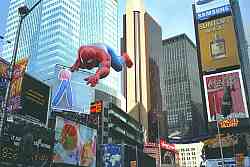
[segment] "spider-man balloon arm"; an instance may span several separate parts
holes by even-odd
[[[99,67],[95,74],[96,75],[93,75],[89,77],[84,79],[86,82],[87,80],[87,85],[90,84],[91,84],[92,87],[96,86],[97,82],[98,84],[99,79],[105,78],[107,75],[108,77],[108,75],[110,71],[110,59],[108,56],[107,58],[101,61],[99,65]]]

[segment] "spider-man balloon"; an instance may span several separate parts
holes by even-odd
[[[129,57],[126,53],[123,53],[122,56],[118,56],[114,51],[112,48],[105,44],[96,44],[92,45],[84,45],[79,48],[78,51],[77,59],[73,66],[71,67],[71,71],[74,72],[75,70],[79,70],[79,68],[86,69],[91,69],[95,67],[99,67],[95,74],[84,79],[89,84],[93,87],[95,87],[99,80],[100,79],[104,78],[108,75],[110,71],[110,67],[112,67],[116,72],[122,71],[123,65],[125,65],[130,68],[132,67],[133,63]]]

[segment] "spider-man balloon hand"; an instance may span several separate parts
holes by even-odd
[[[75,63],[71,68],[71,71],[74,72],[74,71],[80,69],[78,68],[87,69],[91,69],[95,67],[99,67],[95,74],[84,79],[89,84],[93,87],[95,87],[99,80],[100,79],[104,78],[108,75],[110,71],[110,67],[112,67],[116,72],[122,71],[123,65],[125,64],[128,68],[132,67],[133,63],[127,54],[123,53],[122,57],[117,55],[112,48],[104,44],[97,44],[93,45],[87,45],[81,46],[78,50],[78,55],[77,59]]]

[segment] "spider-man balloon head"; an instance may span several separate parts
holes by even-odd
[[[91,69],[98,66],[99,63],[97,59],[94,58],[96,57],[92,56],[96,54],[96,48],[93,48],[89,47],[87,48],[82,50],[82,52],[80,58],[81,63],[80,68],[87,69]]]

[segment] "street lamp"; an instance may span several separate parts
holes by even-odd
[[[10,94],[10,90],[12,85],[12,81],[14,73],[14,68],[16,63],[17,53],[20,36],[21,28],[23,21],[29,14],[42,0],[40,0],[34,4],[30,9],[25,5],[19,7],[18,9],[18,13],[20,18],[19,17],[19,22],[16,36],[14,46],[13,55],[11,60],[11,64],[10,64],[8,72],[9,80],[7,87],[5,96],[3,106],[3,116],[2,129],[4,128],[4,124],[7,118],[6,117],[6,113],[8,109],[8,102]],[[0,128],[0,136],[2,136],[2,131]]]
[[[222,143],[221,138],[220,134],[221,136],[219,124],[220,118],[219,119],[217,118],[216,120],[217,126],[218,138],[220,147],[220,151],[222,163],[222,167],[225,167],[224,159],[223,152]]]

